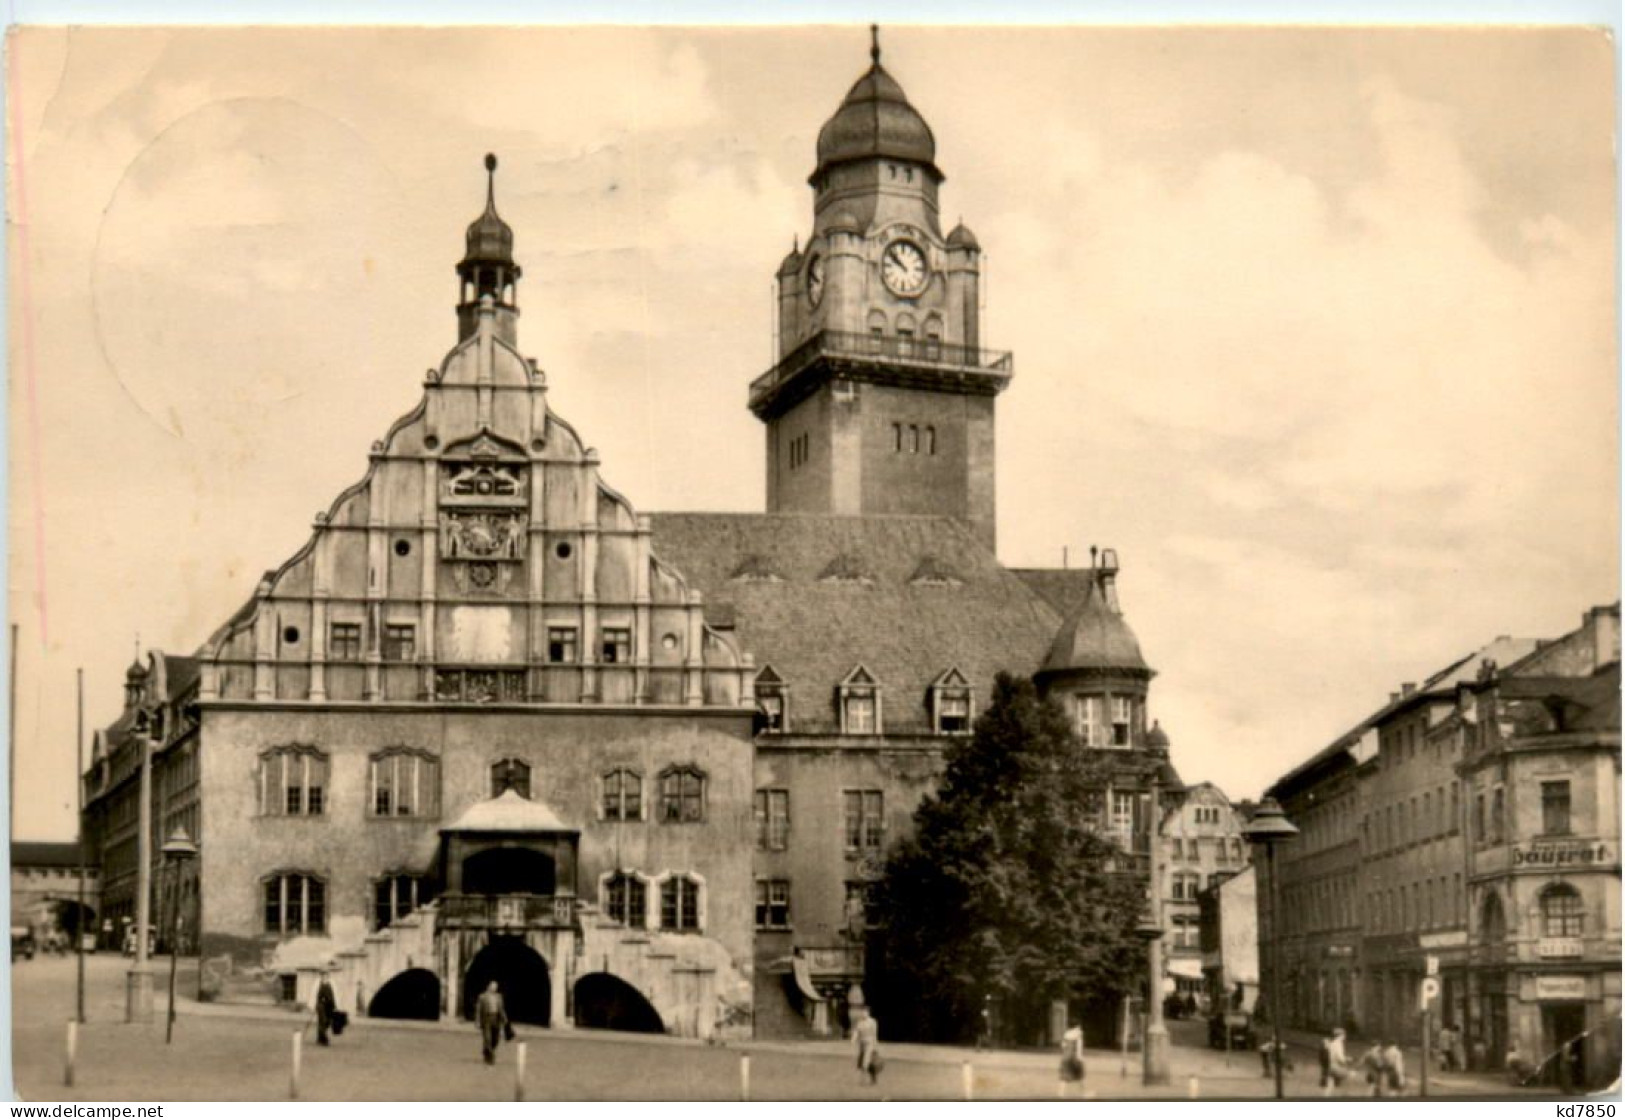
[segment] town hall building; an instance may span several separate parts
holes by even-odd
[[[665,1031],[689,1036],[794,1034],[832,1029],[867,976],[868,891],[956,740],[969,734],[999,671],[1030,677],[1063,705],[1083,743],[1115,760],[1099,827],[1142,851],[1150,775],[1168,784],[1167,737],[1146,718],[1151,670],[1121,612],[1111,549],[1080,570],[1007,569],[995,556],[995,405],[1015,374],[1012,355],[982,348],[979,240],[962,224],[942,233],[934,134],[881,62],[877,43],[870,65],[817,136],[811,228],[778,268],[779,362],[748,385],[748,405],[764,427],[768,509],[761,513],[644,513],[610,484],[613,470],[547,401],[547,377],[519,346],[521,263],[496,203],[495,158],[487,157],[487,198],[457,266],[456,344],[424,382],[421,401],[372,446],[369,471],[317,517],[309,543],[262,579],[245,605],[186,657],[153,652],[130,670],[124,714],[97,737],[86,784],[86,826],[101,863],[104,914],[132,912],[141,751],[152,750],[153,852],[179,826],[201,845],[195,863],[154,874],[157,913],[203,954],[208,995],[307,1002],[326,968],[344,1004],[371,1015],[432,1018],[466,1014],[473,994],[496,978],[518,1021]]]

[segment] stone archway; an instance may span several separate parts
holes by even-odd
[[[492,938],[474,957],[464,975],[462,991],[462,1012],[465,1019],[473,1019],[477,997],[494,980],[503,996],[508,1016],[512,1021],[542,1026],[549,1025],[551,1018],[551,976],[546,960],[520,937],[503,936]]]
[[[665,1026],[659,1013],[642,993],[624,980],[607,972],[586,974],[577,981],[574,991],[575,1024],[579,1027],[645,1033],[665,1033]]]
[[[438,1020],[440,1011],[441,983],[433,971],[421,968],[410,968],[396,974],[379,989],[368,1004],[367,1013],[369,1017],[388,1019]]]

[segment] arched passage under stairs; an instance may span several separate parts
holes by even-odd
[[[574,988],[575,1023],[579,1027],[646,1033],[664,1033],[665,1026],[660,1015],[642,993],[622,979],[606,972],[596,972],[580,977]]]
[[[491,981],[496,981],[503,997],[509,1019],[515,1022],[543,1026],[549,1025],[551,1016],[551,976],[546,960],[520,937],[494,937],[475,955],[464,976],[462,1006],[463,1017],[473,1019],[477,999]]]

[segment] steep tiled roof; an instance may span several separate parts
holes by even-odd
[[[1038,594],[1064,619],[1080,607],[1089,595],[1094,583],[1094,572],[1090,569],[1009,569],[1012,573],[1021,579]]]
[[[1099,587],[1091,584],[1080,605],[1069,613],[1065,623],[1053,641],[1043,666],[1045,673],[1063,673],[1074,670],[1122,670],[1149,675],[1150,671],[1141,654],[1137,640],[1120,613],[1114,610]]]
[[[1502,677],[1500,684],[1500,695],[1505,700],[1538,700],[1551,710],[1555,731],[1572,732],[1600,731],[1619,733],[1621,723],[1620,669],[1617,663],[1591,677]]]
[[[986,703],[997,670],[1030,676],[1039,666],[1060,625],[1062,616],[955,519],[931,517],[850,517],[813,515],[669,513],[653,515],[653,550],[705,594],[709,619],[731,610],[739,648],[753,655],[758,666],[771,665],[790,688],[790,727],[795,732],[834,732],[838,726],[834,704],[836,686],[859,664],[865,665],[883,687],[883,721],[887,732],[929,732],[928,689],[943,672],[956,665],[968,679],[979,705]],[[732,579],[747,558],[779,575],[779,582]],[[952,580],[918,579],[922,567],[933,573],[951,572]]]

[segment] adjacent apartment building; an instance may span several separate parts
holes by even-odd
[[[1279,926],[1283,1022],[1315,1030],[1341,1024],[1365,1034],[1415,1039],[1420,1029],[1417,988],[1430,971],[1441,981],[1435,1021],[1460,1027],[1482,1062],[1497,1066],[1512,1049],[1539,1062],[1574,1044],[1565,1076],[1595,1080],[1618,1071],[1620,999],[1619,604],[1590,609],[1576,630],[1553,641],[1499,638],[1416,685],[1405,684],[1382,708],[1270,787],[1302,834],[1279,853],[1280,915],[1269,915],[1267,885],[1260,883],[1261,923]]]

